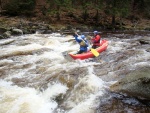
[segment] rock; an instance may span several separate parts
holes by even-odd
[[[2,34],[7,31],[7,29],[2,27],[0,27],[0,34]]]
[[[23,31],[19,29],[12,29],[12,34],[15,35],[23,35]]]
[[[42,33],[45,34],[50,34],[54,32],[51,30],[46,30]]]
[[[147,30],[150,31],[150,27],[147,27],[143,30]]]
[[[0,39],[3,39],[4,38],[1,34],[0,37]]]
[[[11,43],[15,41],[14,39],[8,39],[10,40],[6,39],[8,40],[4,40],[0,42],[0,47],[2,45],[6,45]]]
[[[122,92],[127,94],[131,96],[143,98],[150,100],[150,67],[146,67],[139,70],[135,71],[134,71],[130,73],[124,78],[120,80],[116,83],[111,86],[110,89],[113,91],[118,92]]]
[[[150,48],[149,48],[145,50],[148,52],[150,52]]]
[[[139,42],[142,44],[150,44],[150,37],[144,37],[141,39],[139,39]]]
[[[11,31],[5,31],[7,32],[3,33],[3,37],[6,38],[10,38],[11,36]]]

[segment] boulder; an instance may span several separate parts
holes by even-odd
[[[146,37],[148,36],[144,37],[140,39],[139,40],[140,43],[143,44],[150,44],[150,37]]]
[[[11,31],[5,31],[7,32],[3,33],[3,37],[6,38],[10,38],[11,36]]]
[[[19,29],[12,29],[12,34],[15,35],[23,35],[23,31]]]
[[[2,34],[7,31],[7,29],[3,27],[0,27],[0,34]]]
[[[142,98],[150,100],[150,67],[144,67],[146,68],[139,69],[134,71],[130,73],[124,78],[120,80],[116,83],[111,86],[110,89],[115,92],[120,92],[125,93],[131,96],[133,96],[138,98]]]
[[[3,39],[4,38],[1,34],[0,37],[0,39]]]

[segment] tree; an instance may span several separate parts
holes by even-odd
[[[112,16],[112,26],[115,26],[116,24],[116,16],[121,18],[126,16],[130,13],[129,12],[130,7],[129,9],[130,4],[130,0],[109,0],[105,1],[107,2],[107,8],[106,6],[108,14]]]
[[[150,0],[132,0],[131,7],[132,11],[131,9],[133,16],[135,12],[135,14],[139,13],[146,14],[144,15],[150,16],[150,6],[149,8],[150,4]]]
[[[0,0],[0,8],[2,11],[2,0]]]
[[[88,8],[91,4],[91,1],[86,0],[82,0],[81,5],[82,9],[81,7],[82,11],[82,14],[84,22],[87,20],[88,16]]]
[[[3,7],[3,9],[5,9],[6,10],[8,14],[13,15],[19,15],[26,14],[30,14],[34,8],[35,4],[35,0],[10,0],[6,3],[5,4]]]
[[[145,14],[149,19],[150,17],[150,6],[149,8],[150,4],[150,0],[145,0],[144,6],[144,10]]]
[[[94,0],[93,4],[94,2],[93,6],[96,11],[95,17],[94,17],[97,25],[98,22],[100,17],[99,15],[99,11],[101,11],[104,6],[103,4],[103,0]]]
[[[70,2],[72,1],[68,0],[47,0],[47,1],[49,5],[49,9],[47,10],[50,12],[54,12],[52,13],[56,14],[57,21],[58,21],[62,18],[60,17],[62,8],[67,7],[69,6],[69,8],[71,3]]]

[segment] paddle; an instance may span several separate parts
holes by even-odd
[[[97,49],[90,48],[92,49],[90,49],[94,56],[97,57],[100,55],[96,50]]]

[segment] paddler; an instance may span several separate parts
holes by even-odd
[[[76,31],[74,34],[75,35],[73,35],[76,41],[76,43],[77,41],[80,46],[80,50],[75,54],[80,54],[88,51],[88,42],[85,37],[84,35],[79,36]]]
[[[92,46],[93,49],[95,49],[100,46],[100,40],[101,38],[99,34],[98,35],[98,31],[94,31],[93,34],[94,32],[94,36],[91,40],[93,45]]]

